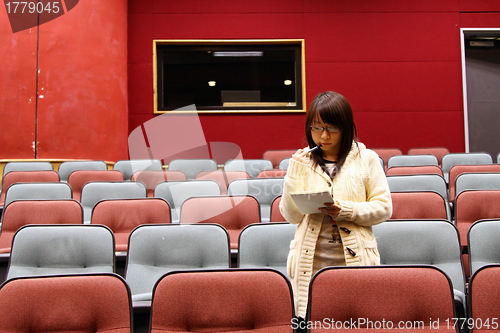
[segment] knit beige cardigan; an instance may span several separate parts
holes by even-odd
[[[312,277],[314,252],[324,216],[322,213],[302,215],[291,198],[290,193],[310,193],[322,191],[330,191],[334,199],[339,202],[342,208],[336,220],[343,243],[346,265],[380,265],[380,258],[371,226],[388,220],[392,213],[392,203],[388,184],[382,167],[377,154],[367,148],[361,143],[353,143],[351,149],[341,170],[332,180],[319,166],[313,169],[312,164],[304,164],[291,159],[287,173],[280,208],[282,214],[288,222],[298,225],[294,240],[291,241],[287,267],[292,283],[297,316],[305,318],[307,308],[309,284]]]

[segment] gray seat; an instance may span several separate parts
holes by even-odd
[[[241,268],[272,268],[279,271],[288,277],[287,270],[287,260],[290,247],[290,243],[294,238],[296,229],[296,225],[288,223],[261,223],[249,225],[243,229],[239,236],[238,265]]]
[[[129,240],[127,263],[125,277],[127,282],[131,289],[133,301],[146,301],[151,300],[153,288],[158,279],[170,271],[215,268],[229,268],[230,260],[229,236],[222,226],[214,224],[163,224],[161,225],[143,225],[136,228],[131,234]]]
[[[5,201],[5,207],[14,200],[33,200],[42,199],[51,200],[72,199],[72,188],[66,183],[59,182],[59,183],[46,182],[44,183],[16,183],[11,185],[6,192]]]
[[[272,204],[275,198],[283,194],[284,180],[283,178],[257,178],[255,179],[238,179],[233,181],[228,185],[228,189],[227,191],[228,195],[250,195],[255,197],[258,201],[260,205],[261,215],[261,222],[270,222]]]
[[[217,171],[218,167],[216,161],[211,159],[178,159],[174,160],[169,163],[168,171],[179,171],[183,172],[186,176],[188,180],[194,180],[198,174],[203,171]]]
[[[279,164],[278,169],[283,170],[288,170],[289,165],[291,158],[286,158],[282,160],[281,160]]]
[[[89,224],[91,220],[92,209],[99,201],[109,199],[124,199],[147,198],[147,190],[145,185],[141,182],[133,182],[129,181],[117,182],[97,182],[90,182],[84,185],[81,192],[81,199],[80,201],[84,210],[84,223]]]
[[[462,307],[461,310],[465,311],[465,278],[462,261],[461,249],[458,231],[456,227],[448,221],[444,220],[407,220],[401,221],[393,220],[373,226],[373,233],[377,240],[382,265],[402,265],[427,264],[435,266],[442,270],[448,275],[452,282],[456,301],[460,303]]]
[[[471,225],[468,231],[468,247],[470,276],[472,276],[477,270],[483,266],[491,264],[500,264],[500,219],[488,219],[486,220],[480,220]]]
[[[257,178],[260,172],[266,170],[273,170],[273,165],[270,160],[262,159],[234,159],[227,161],[224,165],[224,171],[244,171],[248,173],[251,178]]]
[[[493,162],[492,158],[490,154],[485,152],[480,152],[476,153],[452,153],[444,155],[441,163],[444,177],[447,183],[449,180],[449,172],[451,168],[455,165],[473,165],[492,164]]]
[[[7,274],[7,279],[29,276],[54,275],[91,273],[114,273],[115,251],[114,238],[110,229],[101,225],[29,225],[21,228],[17,231],[13,239],[10,261]]]
[[[162,162],[157,159],[135,159],[131,160],[121,160],[116,162],[113,167],[113,170],[117,170],[121,171],[124,176],[124,180],[130,180],[135,172],[140,171],[148,170],[157,171],[162,171],[163,169]]]
[[[407,166],[419,166],[432,165],[439,166],[438,160],[436,156],[432,155],[394,155],[389,158],[387,164],[388,168],[392,167]]]
[[[162,198],[168,202],[171,208],[171,213],[172,223],[179,223],[181,207],[185,200],[191,197],[206,196],[216,196],[221,195],[220,185],[216,181],[210,180],[192,180],[190,181],[171,181],[163,182],[157,185],[154,192],[154,197]]]
[[[473,190],[500,190],[500,173],[462,173],[456,178],[455,183],[455,199],[462,191]]]
[[[103,161],[92,161],[66,161],[61,163],[58,169],[59,176],[61,181],[67,182],[70,174],[74,171],[81,170],[95,170],[99,171],[104,170],[108,170],[107,164]]]
[[[37,161],[29,162],[25,161],[27,162],[11,162],[7,163],[4,167],[3,174],[4,175],[11,171],[38,171],[53,170],[53,165],[49,162],[41,161]]]
[[[390,192],[423,192],[421,191],[430,192],[435,192],[441,195],[444,199],[446,203],[447,215],[452,217],[448,196],[448,191],[446,182],[443,176],[436,174],[416,174],[412,175],[401,175],[387,176],[388,185],[389,185]]]

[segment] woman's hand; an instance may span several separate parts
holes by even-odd
[[[337,201],[333,202],[335,203],[325,203],[325,207],[323,207],[319,208],[320,212],[324,214],[329,215],[334,221],[339,215],[341,210],[341,206],[339,202]]]
[[[292,159],[299,162],[306,164],[309,164],[310,161],[309,152],[306,151],[302,149],[299,149],[293,156],[292,154]]]

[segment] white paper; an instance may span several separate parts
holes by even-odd
[[[319,208],[321,207],[325,207],[325,203],[335,203],[331,195],[328,191],[323,192],[307,193],[300,193],[290,194],[292,198],[302,214],[311,214],[320,213]]]

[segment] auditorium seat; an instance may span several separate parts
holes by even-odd
[[[443,171],[439,166],[431,165],[426,166],[399,166],[391,167],[386,170],[386,176],[403,175],[427,174],[435,174],[443,176]]]
[[[275,333],[293,332],[292,323],[294,316],[293,304],[290,284],[284,276],[275,270],[218,270],[204,271],[174,272],[164,275],[155,286],[152,304],[151,327],[151,333],[182,332],[242,332]]]
[[[53,170],[53,166],[50,162],[42,161],[18,161],[16,162],[8,162],[4,167],[3,172],[3,176],[12,171],[48,171]]]
[[[8,188],[12,185],[16,183],[36,183],[47,182],[56,183],[60,181],[59,175],[56,171],[52,170],[43,170],[39,171],[13,171],[9,172],[2,177],[2,182],[0,198],[0,207],[3,207],[5,203],[5,198]]]
[[[284,149],[280,150],[274,149],[270,149],[272,150],[268,150],[263,153],[263,159],[271,161],[274,169],[278,169],[279,167],[280,162],[284,159],[289,158],[298,150],[296,149]]]
[[[123,279],[114,274],[88,274],[90,275],[52,276],[11,279],[0,287],[0,331],[4,333],[31,333],[62,332],[83,333],[87,332],[108,333],[130,333],[132,325],[132,315],[129,289]]]
[[[274,168],[272,162],[268,160],[264,159],[233,159],[235,160],[230,160],[225,163],[223,169],[225,171],[244,171],[248,173],[251,178],[256,178],[261,171],[266,170],[271,170]]]
[[[113,170],[117,170],[121,172],[124,176],[124,180],[130,180],[133,174],[138,171],[150,170],[155,171],[162,171],[163,167],[161,161],[157,159],[134,159],[130,160],[121,160],[116,162],[113,167]]]
[[[475,272],[483,266],[493,264],[500,264],[500,219],[483,219],[472,224],[468,231],[467,240],[468,238],[468,254],[470,275],[472,276]]]
[[[241,232],[239,236],[238,247],[238,267],[243,268],[270,268],[278,270],[284,275],[288,277],[287,268],[287,260],[290,249],[290,243],[294,238],[297,225],[286,223],[257,223],[246,226]]]
[[[145,184],[147,189],[147,197],[154,197],[154,190],[158,184],[167,181],[182,181],[187,180],[186,176],[183,172],[179,171],[170,171],[166,170],[162,171],[154,171],[147,170],[143,171],[138,171],[133,174],[131,180],[141,182]]]
[[[472,172],[474,173],[462,173],[458,175],[455,181],[455,193],[454,197],[456,198],[461,192],[469,190],[500,190],[500,172],[484,172],[478,173]]]
[[[469,311],[466,327],[471,329],[470,331],[474,333],[480,333],[499,332],[500,328],[498,322],[498,318],[500,311],[500,265],[489,265],[479,268],[471,277],[469,287],[468,307]]]
[[[108,170],[108,166],[104,161],[98,160],[80,160],[76,161],[65,161],[60,164],[58,170],[59,175],[61,181],[67,182],[69,176],[73,171],[82,170],[100,170],[98,171]]]
[[[18,229],[29,224],[83,224],[83,209],[78,201],[71,199],[65,200],[15,200],[5,207],[2,218],[2,225],[0,235],[0,253],[10,253],[13,238]]]
[[[159,278],[168,272],[177,270],[219,268],[229,268],[230,260],[229,237],[223,226],[212,224],[163,224],[161,225],[140,225],[130,234],[125,278],[131,289],[133,301],[150,301],[154,285]],[[205,307],[209,304],[205,298],[203,302]],[[195,292],[202,292],[200,289]]]
[[[286,220],[282,215],[279,207],[282,197],[281,195],[274,199],[271,205],[271,213],[270,222],[286,222]]]
[[[266,170],[262,171],[258,174],[257,178],[283,178],[286,176],[287,172],[287,170],[274,169],[272,170]]]
[[[453,323],[456,316],[454,310],[452,289],[450,280],[444,272],[434,266],[422,265],[412,266],[358,266],[328,267],[319,271],[312,278],[309,289],[308,323],[322,323],[312,327],[308,332],[329,332],[333,331],[343,333],[354,332],[375,332],[379,330],[383,332],[394,329],[400,332],[458,332],[456,326],[446,323]]]
[[[402,151],[400,149],[396,148],[372,148],[370,149],[374,151],[377,153],[384,163],[384,170],[388,169],[387,168],[387,164],[388,160],[391,156],[399,155],[403,155]]]
[[[442,157],[445,155],[450,153],[451,152],[447,149],[449,148],[441,147],[423,147],[419,148],[412,148],[408,150],[407,155],[431,154],[437,157],[439,165],[441,166]]]
[[[392,214],[390,219],[445,219],[451,221],[451,218],[448,214],[448,207],[445,199],[438,193],[430,191],[421,191],[417,192],[391,192],[392,204]]]
[[[219,185],[221,190],[221,195],[227,195],[227,188],[230,182],[236,179],[247,179],[251,177],[244,171],[225,171],[219,170],[217,171],[207,171],[198,173],[195,179],[198,180],[212,180],[216,181]]]
[[[260,213],[258,200],[251,196],[205,196],[203,197],[192,197],[187,199],[182,205],[180,215],[180,223],[185,223],[189,224],[198,223],[212,223],[222,225],[227,231],[229,235],[231,249],[235,251],[238,247],[238,238],[242,229],[251,223],[260,223]]]
[[[5,206],[16,200],[37,200],[41,199],[52,200],[59,200],[72,199],[72,192],[71,188],[67,183],[59,182],[45,182],[41,183],[17,183],[13,184],[8,188],[5,199]]]
[[[28,225],[19,229],[14,236],[7,275],[7,279],[18,277],[51,275],[96,273],[113,273],[115,268],[114,238],[110,229],[100,225],[60,225]]]
[[[432,155],[394,155],[389,158],[387,162],[387,168],[402,166],[427,166],[431,165],[435,166],[439,166],[438,160],[436,156]]]
[[[500,164],[488,164],[484,165],[456,165],[451,168],[449,172],[449,200],[452,204],[455,199],[455,186],[456,180],[458,176],[464,173],[489,173],[500,172]]]
[[[115,239],[115,251],[120,252],[127,251],[128,245],[128,241],[130,234],[137,226],[147,224],[159,224],[170,223],[170,208],[168,204],[165,200],[158,198],[139,198],[137,199],[112,199],[99,201],[94,207],[92,211],[91,224],[97,224],[104,225],[110,228],[114,235]]]
[[[188,180],[193,180],[196,178],[197,174],[203,171],[217,171],[218,167],[216,161],[211,159],[175,159],[170,162],[168,166],[168,170],[173,171],[179,171],[183,172],[186,176]]]
[[[442,167],[445,179],[448,184],[449,181],[449,173],[452,167],[456,165],[478,165],[493,164],[492,158],[490,154],[485,152],[481,152],[477,153],[452,153],[444,155],[442,159]]]
[[[68,178],[68,183],[72,189],[74,199],[80,201],[81,197],[81,192],[84,185],[90,182],[106,181],[111,182],[115,182],[124,181],[123,175],[120,171],[114,170],[76,170],[71,173]]]

